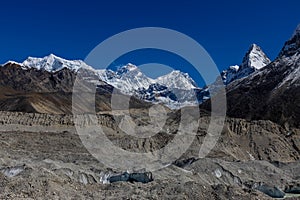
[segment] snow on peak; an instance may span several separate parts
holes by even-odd
[[[64,69],[62,68],[67,68],[73,71],[77,71],[82,68],[90,70],[94,70],[94,69],[83,62],[84,61],[78,60],[72,60],[72,61],[61,58],[53,54],[51,54],[42,58],[29,57],[21,64],[24,66],[31,68],[35,68],[39,70],[45,70],[49,72],[54,72]]]
[[[249,68],[260,69],[267,65],[271,62],[270,60],[258,45],[254,44],[252,44],[249,49],[243,60],[243,62],[241,66],[241,68]]]
[[[167,86],[169,88],[180,89],[185,90],[189,90],[193,89],[198,88],[198,87],[194,80],[186,73],[176,70],[175,70],[165,75],[157,78],[155,81],[160,84],[163,85]]]
[[[1,66],[4,66],[8,64],[14,64],[22,66],[22,63],[17,63],[19,62],[8,60],[10,61],[8,61]]]
[[[120,67],[115,71],[109,70],[97,70],[96,72],[99,78],[104,81],[108,83],[118,89],[127,94],[133,94],[135,90],[136,91],[141,88],[147,88],[153,83],[152,79],[143,74],[137,66],[130,63]]]
[[[39,70],[43,70],[54,73],[63,69],[66,68],[77,73],[79,69],[85,69],[91,71],[87,74],[93,76],[92,78],[86,77],[84,78],[92,83],[96,83],[100,79],[113,86],[125,94],[130,95],[134,95],[142,99],[156,103],[164,103],[168,106],[172,107],[180,107],[183,105],[193,105],[200,101],[194,98],[197,91],[197,99],[202,90],[198,87],[194,80],[186,73],[176,70],[175,70],[168,74],[154,79],[147,77],[136,65],[129,63],[120,67],[115,70],[105,69],[99,69],[97,70],[89,66],[80,60],[67,60],[59,57],[53,54],[51,54],[42,58],[28,57],[24,62],[20,64],[24,69],[24,70],[32,68]]]
[[[224,84],[228,84],[233,81],[247,76],[256,71],[261,69],[267,65],[271,62],[270,60],[258,45],[254,44],[252,44],[243,59],[243,63],[239,66],[235,65],[236,66],[231,66],[226,70],[223,71],[221,75],[223,79]]]
[[[118,68],[116,72],[117,75],[122,75],[126,73],[139,70],[137,66],[130,63],[127,64]]]
[[[130,71],[138,69],[139,68],[135,65],[131,63],[129,63],[123,67],[127,68],[129,71]]]
[[[299,52],[300,46],[300,24],[299,24],[293,34],[291,38],[287,41],[279,54],[279,57],[285,56],[289,57],[294,55],[295,54]]]
[[[170,73],[163,76],[159,77],[155,80],[150,78],[143,74],[137,66],[130,63],[120,67],[116,71],[108,70],[98,70],[97,73],[100,79],[110,84],[124,92],[131,94],[138,90],[143,89],[148,89],[150,85],[154,84],[156,83],[167,87],[171,89],[176,89],[189,90],[193,89],[198,88],[194,80],[186,73],[181,72],[177,70],[175,70]]]
[[[230,66],[229,69],[236,71],[238,71],[240,67],[241,66],[235,65],[234,66]]]

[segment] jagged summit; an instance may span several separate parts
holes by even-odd
[[[35,68],[39,70],[45,70],[49,72],[55,72],[60,70],[64,68],[67,68],[73,71],[77,71],[82,68],[86,69],[93,70],[93,68],[87,65],[87,64],[80,60],[67,60],[59,57],[53,54],[51,54],[42,58],[30,57],[29,57],[20,65],[31,68]]]
[[[125,73],[127,73],[135,70],[139,70],[139,68],[135,65],[131,63],[129,63],[127,64],[122,66],[117,69],[116,74],[121,75]]]
[[[233,81],[247,76],[256,71],[261,69],[265,66],[269,64],[271,61],[257,44],[252,44],[249,48],[243,59],[243,63],[239,66],[235,65],[236,66],[231,66],[226,70],[223,71],[221,75],[225,84],[228,84]]]
[[[260,70],[259,73],[253,73],[243,79],[233,82],[227,86],[227,96],[228,114],[229,116],[246,118],[251,119],[268,119],[285,126],[289,125],[299,127],[300,112],[299,108],[300,102],[300,76],[300,41],[299,26],[298,26],[292,38],[286,42],[279,55],[275,60],[266,67]]]
[[[153,79],[147,76],[135,65],[131,63],[126,64],[119,67],[115,70],[105,69],[95,69],[80,60],[67,60],[52,54],[51,54],[42,58],[29,57],[22,63],[16,63],[17,65],[22,67],[22,69],[26,70],[31,68],[52,73],[60,72],[62,69],[67,68],[76,74],[84,70],[86,74],[92,75],[87,79],[92,83],[97,83],[98,80],[102,80],[127,95],[133,95],[143,100],[166,103],[169,107],[180,107],[181,103],[188,104],[193,104],[197,101],[191,97],[195,96],[194,90],[200,93],[202,89],[198,87],[194,80],[186,73],[176,70],[175,70],[170,73],[155,79]],[[182,95],[175,99],[172,91],[176,91],[178,95]],[[202,102],[202,99],[198,100]]]
[[[241,69],[246,68],[260,69],[267,65],[271,62],[270,60],[258,45],[254,44],[252,44],[249,49],[244,58],[243,57],[243,62],[241,66]]]
[[[162,85],[165,85],[170,88],[175,88],[179,89],[188,90],[198,88],[198,87],[194,80],[186,73],[184,73],[178,70],[175,70],[165,75],[157,78],[156,81],[158,83]]]
[[[288,57],[300,52],[300,24],[299,24],[293,34],[291,38],[287,41],[279,54],[278,58],[279,57],[286,56]]]
[[[13,64],[22,66],[22,64],[15,61],[12,61],[10,60],[5,63],[1,65],[3,66],[8,65],[10,64]]]

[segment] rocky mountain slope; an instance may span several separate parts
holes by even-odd
[[[73,68],[64,67],[58,70],[53,71],[46,67],[47,70],[39,69],[32,67],[23,68],[25,67],[23,65],[9,62],[0,68],[0,86],[1,90],[0,97],[0,109],[4,111],[39,112],[37,113],[72,114],[72,101],[73,87],[76,75],[82,78],[90,78],[84,83],[91,84],[90,87],[97,87],[96,91],[96,111],[98,112],[112,109],[111,108],[110,103],[112,92],[114,88],[110,85],[102,81],[99,81],[97,77],[90,74],[90,70],[82,69],[78,69],[76,73]],[[147,106],[149,104],[133,97],[131,99],[131,106],[136,107]],[[124,96],[127,96],[116,90],[115,89],[116,94]],[[77,108],[85,104],[75,105]],[[97,85],[94,85],[94,80],[96,80]]]
[[[299,74],[300,66],[300,31],[297,29],[290,40],[287,41],[275,61],[258,71],[245,78],[233,82],[227,86],[228,114],[233,117],[239,117],[249,119],[268,119],[286,126],[293,126],[300,127],[300,95],[300,72]]]

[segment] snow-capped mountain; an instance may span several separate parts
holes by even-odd
[[[290,126],[295,126],[300,127],[300,94],[300,26],[298,26],[291,38],[285,43],[277,58],[271,63],[255,73],[253,73],[246,77],[232,82],[231,84],[227,85],[227,92],[228,114],[232,117],[238,117],[250,119],[268,119],[281,124],[286,127]]]
[[[226,70],[223,71],[221,75],[222,75],[223,80],[224,84],[228,84],[235,80],[248,76],[254,72],[261,69],[272,62],[270,60],[258,45],[254,44],[252,44],[243,59],[242,65],[238,66],[231,66]]]
[[[282,87],[295,87],[300,86],[300,24],[299,24],[293,34],[291,38],[287,41],[279,54],[278,59],[274,62],[278,65],[284,63],[288,66],[290,66],[289,69],[284,72],[285,77],[282,81],[276,88],[276,89],[280,89]]]
[[[92,67],[87,65],[87,64],[80,60],[74,60],[72,61],[61,58],[52,54],[49,55],[42,58],[40,58],[28,57],[21,65],[25,67],[31,68],[35,68],[39,70],[45,70],[49,72],[56,72],[61,70],[64,68],[66,68],[76,72],[80,69],[83,68],[89,70],[94,70]]]
[[[203,90],[198,87],[194,80],[186,73],[175,70],[170,73],[160,77],[156,79],[152,79],[143,74],[138,67],[132,64],[128,64],[119,68],[115,71],[109,70],[97,70],[97,73],[100,79],[108,83],[121,91],[126,94],[130,95],[134,95],[139,98],[144,100],[149,101],[156,103],[163,103],[172,108],[180,107],[186,105],[194,105],[198,103],[203,101],[203,99],[197,99],[205,95],[199,94]],[[204,94],[207,96],[207,93]]]
[[[154,81],[150,78],[143,74],[138,67],[130,63],[119,68],[115,71],[109,70],[97,70],[96,72],[99,78],[125,93],[131,95],[141,88],[148,88]]]
[[[198,87],[194,80],[186,73],[181,72],[177,70],[175,70],[167,74],[156,79],[152,79],[143,74],[138,67],[130,63],[120,67],[116,71],[108,70],[97,70],[98,76],[103,80],[107,82],[117,88],[125,92],[133,92],[137,90],[142,88],[147,89],[150,85],[154,84],[158,84],[164,86],[168,88],[175,89],[189,90],[198,88]]]
[[[97,84],[97,88],[102,99],[107,98],[115,88],[126,96],[130,95],[137,102],[136,105],[141,105],[150,104],[144,101],[155,103],[162,103],[172,108],[177,108],[188,105],[193,105],[204,102],[219,91],[219,85],[224,86],[221,82],[222,78],[226,86],[228,105],[228,114],[233,117],[237,117],[253,119],[269,119],[284,124],[285,122],[294,124],[300,126],[299,122],[300,114],[299,108],[300,102],[300,79],[300,24],[291,37],[285,44],[275,61],[271,63],[269,59],[257,44],[252,45],[246,54],[241,65],[237,66],[232,66],[225,70],[218,79],[217,84],[213,84],[204,89],[197,86],[195,82],[188,74],[178,71],[174,71],[156,79],[152,79],[143,74],[139,68],[131,63],[120,67],[116,70],[97,70],[90,66],[79,60],[72,61],[61,58],[51,54],[43,58],[36,58],[30,57],[22,63],[18,63],[11,61],[0,67],[0,87],[7,88],[7,92],[31,92],[42,95],[41,100],[38,104],[34,104],[37,98],[27,99],[29,95],[15,100],[12,108],[10,100],[5,99],[3,103],[8,110],[20,107],[32,110],[38,110],[44,107],[48,109],[46,104],[40,105],[43,102],[50,104],[51,95],[53,95],[52,109],[56,108],[54,103],[59,99],[63,103],[65,99],[69,99],[68,103],[61,107],[60,111],[64,111],[70,104],[70,97],[65,95],[71,95],[72,91],[72,86],[77,75],[80,74],[90,83]],[[109,110],[109,100],[98,101],[105,109]],[[205,107],[206,103],[202,103],[203,108],[210,109]],[[27,105],[29,101],[33,105]],[[102,84],[98,84],[100,79]]]
[[[166,75],[159,77],[154,81],[160,84],[166,86],[169,88],[173,88],[185,90],[189,90],[198,88],[198,87],[194,80],[186,73],[181,72],[177,70],[175,70],[170,73]]]
[[[105,82],[117,89],[126,95],[133,95],[137,98],[154,103],[163,103],[172,108],[176,108],[188,105],[194,105],[203,101],[204,95],[206,100],[209,95],[207,91],[202,91],[202,89],[198,87],[194,80],[186,73],[181,72],[177,70],[163,76],[159,77],[156,79],[152,79],[143,74],[138,67],[130,63],[120,67],[115,71],[108,69],[97,70],[80,60],[67,60],[51,54],[42,58],[29,57],[22,63],[18,63],[11,61],[7,64],[15,64],[22,67],[23,70],[35,69],[41,71],[46,71],[50,73],[56,73],[61,71],[67,69],[75,73],[84,73],[85,80],[94,84],[100,80]]]

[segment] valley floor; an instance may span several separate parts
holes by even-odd
[[[153,172],[154,181],[146,184],[138,183],[121,182],[110,184],[102,184],[101,179],[105,173],[113,172],[92,156],[83,145],[72,124],[72,117],[65,115],[32,114],[0,112],[0,199],[273,199],[264,193],[275,194],[279,191],[300,191],[299,134],[299,129],[287,130],[269,121],[255,121],[249,122],[239,119],[227,119],[224,130],[218,143],[210,155],[203,159],[196,158],[199,147],[205,133],[204,129],[207,121],[205,117],[201,120],[201,128],[189,150],[177,161],[160,170]],[[99,115],[99,122],[104,126],[108,136],[114,143],[127,150],[145,152],[161,146],[163,141],[153,139],[142,143],[133,140],[128,143],[113,123],[109,115]],[[299,199],[296,195],[287,194],[288,199]],[[168,126],[173,126],[171,122]],[[147,145],[148,141],[152,145]]]

